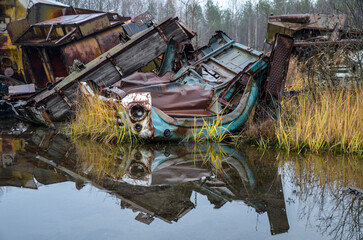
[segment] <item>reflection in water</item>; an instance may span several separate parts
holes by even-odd
[[[128,208],[140,212],[136,218],[136,220],[149,224],[157,217],[169,223],[177,221],[196,206],[198,200],[193,197],[193,192],[205,195],[215,208],[221,208],[225,203],[233,201],[241,201],[254,208],[259,213],[267,212],[271,227],[271,233],[276,234],[288,231],[289,226],[286,214],[284,197],[282,189],[281,178],[277,171],[277,166],[269,165],[269,171],[260,171],[256,168],[251,167],[245,154],[227,146],[214,144],[208,145],[146,145],[135,147],[128,145],[118,148],[114,148],[85,141],[75,143],[77,153],[76,168],[72,168],[75,173],[110,191],[121,200],[122,209]]]
[[[198,205],[198,195],[204,195],[216,209],[222,208],[227,202],[239,201],[255,209],[258,214],[267,213],[271,235],[288,232],[289,228],[285,202],[289,205],[299,202],[301,207],[298,214],[301,220],[306,220],[309,227],[318,229],[322,234],[337,239],[359,239],[362,208],[361,201],[353,196],[341,193],[341,189],[348,186],[362,187],[362,163],[354,158],[342,160],[320,159],[314,156],[309,156],[302,159],[290,157],[288,161],[282,160],[288,157],[269,152],[262,153],[251,150],[239,151],[226,145],[208,144],[193,145],[185,144],[144,145],[140,146],[123,145],[118,147],[87,141],[79,141],[71,143],[61,136],[57,135],[40,128],[15,134],[20,136],[3,134],[0,140],[0,186],[11,186],[35,189],[45,185],[68,181],[74,181],[77,189],[81,189],[88,183],[111,194],[120,200],[122,209],[130,209],[138,214],[135,219],[149,225],[157,218],[169,223],[176,222]],[[285,198],[283,187],[292,183],[293,194]]]
[[[287,200],[298,199],[302,206],[299,210],[299,217],[306,220],[307,225],[316,227],[322,234],[327,235],[332,239],[362,239],[361,233],[363,206],[358,196],[350,195],[342,190],[349,186],[354,187],[363,188],[363,163],[359,157],[350,155],[346,155],[339,157],[335,157],[331,155],[309,155],[302,157],[297,157],[289,156],[289,162],[283,161],[284,157],[279,156],[278,159],[283,167],[283,171],[290,174],[288,177],[294,185],[294,197]]]

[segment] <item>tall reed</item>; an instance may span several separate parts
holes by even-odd
[[[327,69],[331,69],[336,64],[349,64],[343,61],[349,57],[342,57],[337,53],[343,53],[339,50],[332,58],[326,57],[327,52],[322,52],[300,63],[298,58],[292,58],[290,62],[286,86],[286,90],[291,92],[292,94],[283,98],[281,102],[281,106],[280,119],[276,122],[269,120],[263,123],[250,121],[240,135],[237,141],[246,140],[252,141],[261,148],[267,148],[272,146],[276,146],[287,151],[308,151],[315,152],[326,151],[363,154],[363,78],[360,78],[359,71],[351,72],[344,78],[337,78],[333,73],[329,73]]]
[[[295,97],[284,99],[281,103],[281,117],[275,128],[276,143],[281,148],[288,150],[295,150],[300,151],[307,149],[313,152],[318,152],[322,150],[336,151],[348,153],[363,153],[363,91],[362,87],[357,86],[350,89],[331,90],[327,88],[318,91],[314,93],[310,92],[299,94]]]

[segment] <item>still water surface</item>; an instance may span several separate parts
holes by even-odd
[[[247,148],[238,150],[230,146],[214,144],[164,144],[137,146],[124,145],[116,147],[83,140],[72,142],[43,128],[32,128],[20,122],[0,121],[0,239],[227,239],[362,239],[362,201],[357,196],[341,192],[346,186],[363,188],[363,160],[356,156],[310,155],[299,156]]]

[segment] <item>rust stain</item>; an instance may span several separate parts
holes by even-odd
[[[0,49],[4,49],[8,48],[8,36],[5,34],[1,34],[0,37]]]

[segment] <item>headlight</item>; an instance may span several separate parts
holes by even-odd
[[[129,114],[131,119],[135,121],[139,121],[143,120],[146,116],[147,115],[147,111],[145,107],[143,105],[139,104],[133,104],[129,109]]]

